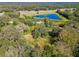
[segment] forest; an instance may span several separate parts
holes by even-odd
[[[53,5],[50,5],[46,6],[48,5],[43,6],[39,4],[26,4],[22,5],[22,4],[20,5],[0,5],[0,57],[79,57],[79,10],[78,8],[79,4],[73,4],[70,6],[64,4],[64,6],[58,5],[57,4]],[[32,10],[38,11],[39,10],[52,10],[52,11],[56,9],[67,8],[71,8],[75,6],[73,5],[76,5],[75,10],[74,8],[71,12],[71,10],[67,10],[63,11],[58,10],[56,13],[60,15],[68,20],[69,21],[65,22],[60,21],[60,24],[57,24],[55,25],[53,20],[52,22],[46,19],[43,19],[44,24],[38,24],[33,22],[34,18],[30,16],[24,15],[24,18],[22,18],[20,17],[20,13],[16,12],[20,10],[22,11],[27,10],[30,12]],[[1,13],[6,13],[3,15],[1,15]],[[66,15],[67,17],[63,16]],[[63,12],[63,14],[60,13]],[[38,7],[39,5],[39,9]]]

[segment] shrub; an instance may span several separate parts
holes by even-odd
[[[33,30],[32,34],[34,38],[35,36],[35,38],[42,37],[47,37],[48,35],[48,34],[45,28],[41,27],[43,28],[40,28]]]
[[[77,30],[72,29],[71,27],[68,27],[64,29],[60,34],[60,38],[65,42],[66,42],[73,50],[76,44],[77,44],[78,40],[79,32],[78,34]]]
[[[8,12],[5,14],[12,18],[18,18],[20,15],[20,13],[18,12]]]
[[[17,25],[16,28],[19,32],[23,33],[29,31],[29,26],[24,24],[25,23],[21,23]]]
[[[64,41],[57,41],[56,43],[55,41],[54,53],[55,56],[58,57],[56,56],[60,57],[64,57],[73,56],[72,53],[71,47],[69,45],[68,47],[68,43],[67,45]]]
[[[79,44],[77,44],[73,51],[73,55],[76,57],[79,57]]]
[[[2,16],[1,18],[0,16],[0,27],[2,27],[8,25],[10,23],[7,23],[11,20],[6,16]]]
[[[43,56],[46,57],[55,57],[54,52],[54,45],[50,46],[51,45],[47,45],[44,47]]]
[[[16,40],[21,38],[22,37],[20,32],[13,26],[10,25],[8,26],[5,27],[5,26],[1,29],[0,38],[0,39],[9,40]]]
[[[35,39],[41,36],[40,32],[36,29],[32,31],[32,35],[34,39],[35,37]]]

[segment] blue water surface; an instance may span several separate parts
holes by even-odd
[[[51,20],[60,20],[61,18],[56,14],[48,14],[44,15],[37,15],[33,17],[40,18],[47,18]]]

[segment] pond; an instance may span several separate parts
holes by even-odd
[[[61,18],[56,14],[46,14],[44,15],[37,15],[32,17],[37,18],[48,18],[50,20],[60,20]]]

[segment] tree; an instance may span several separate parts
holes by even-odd
[[[34,39],[35,37],[35,39],[41,36],[40,31],[39,33],[38,29],[36,29],[32,31],[32,35]]]
[[[24,24],[25,23],[21,23],[17,25],[16,28],[18,31],[19,29],[19,32],[23,33],[29,31],[29,26]]]
[[[65,42],[61,40],[56,42],[55,41],[55,45],[54,49],[55,47],[54,51],[54,55],[60,57],[68,57],[73,56],[71,47]]]
[[[51,45],[47,45],[44,47],[43,56],[46,57],[55,57],[54,52],[54,45],[50,46]]]
[[[72,13],[77,17],[79,16],[79,10],[76,10]]]
[[[60,40],[59,35],[61,31],[61,29],[59,28],[54,28],[54,30],[53,28],[51,32],[49,32],[49,34],[51,37],[50,38],[50,42],[51,44]]]
[[[1,18],[0,16],[0,27],[2,27],[8,25],[10,23],[7,23],[11,20],[6,16],[2,16]]]
[[[0,38],[0,39],[9,40],[16,40],[21,38],[22,37],[21,33],[13,26],[10,25],[6,26],[5,28],[5,26],[1,29]]]
[[[42,49],[38,48],[34,48],[31,52],[31,56],[34,57],[42,57],[43,51]]]
[[[78,38],[79,34],[77,30],[72,28],[73,27],[67,26],[60,34],[60,39],[67,43],[72,49],[73,50],[74,49],[76,44],[77,44],[78,40]]]
[[[69,14],[65,12],[58,10],[56,12],[61,15],[68,19],[69,18]]]
[[[75,53],[73,53],[75,57],[79,57],[79,47],[77,46],[74,50],[73,52]]]
[[[46,18],[45,17],[44,22],[45,26],[48,27],[49,23],[48,19]]]
[[[57,28],[53,28],[55,29],[52,29],[51,36],[54,37],[58,37],[61,30],[62,29]]]
[[[45,46],[44,48],[43,55],[45,57],[65,57],[74,56],[72,54],[72,50],[71,49],[65,42],[61,41],[56,41],[58,42],[54,42],[56,43],[51,45],[50,44]]]
[[[12,18],[17,18],[21,15],[20,14],[19,12],[9,12],[5,14]]]
[[[32,31],[33,38],[34,37],[36,38],[41,37],[47,37],[48,35],[48,33],[44,27],[40,28],[39,28]]]
[[[26,41],[21,34],[22,33],[18,31],[14,26],[10,25],[9,26],[3,27],[0,34],[0,56],[13,57],[19,57],[17,56],[21,57],[30,56],[32,48],[31,45],[26,43]]]

